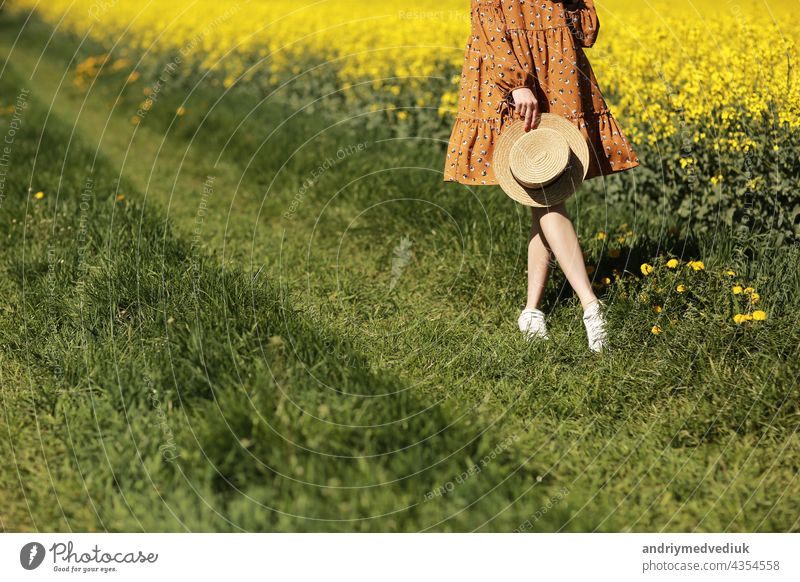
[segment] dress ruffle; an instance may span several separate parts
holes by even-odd
[[[491,154],[494,150],[495,143],[500,134],[502,121],[498,118],[483,119],[467,118],[456,118],[449,142],[444,173],[444,180],[477,185],[491,185],[497,183],[491,163]]]
[[[456,117],[449,142],[443,180],[476,185],[493,185],[498,183],[491,163],[494,147],[502,132],[502,128],[513,120],[519,120],[515,113],[498,117],[485,119]],[[639,162],[637,154],[629,144],[617,122],[609,110],[596,112],[584,112],[573,115],[563,115],[583,133],[589,146],[590,162],[586,177],[588,179],[621,171],[638,166]]]
[[[638,156],[629,143],[622,130],[608,109],[600,112],[594,112],[590,115],[585,114],[569,118],[582,132],[587,139],[590,152],[590,164],[587,172],[586,179],[630,169],[639,165]]]

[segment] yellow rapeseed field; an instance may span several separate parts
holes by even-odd
[[[323,62],[334,68],[343,84],[367,81],[369,89],[400,93],[398,78],[413,88],[415,103],[401,102],[398,106],[438,107],[443,116],[455,111],[458,75],[469,30],[469,0],[443,0],[434,4],[423,0],[356,2],[345,0],[299,1],[217,0],[176,0],[172,2],[121,0],[12,0],[11,7],[36,11],[47,20],[73,32],[86,33],[109,46],[116,44],[140,52],[181,54],[190,65],[220,71],[225,85],[265,75],[274,83],[288,74],[303,75],[311,63]],[[691,127],[690,138],[714,148],[748,149],[756,145],[747,135],[748,124],[770,112],[794,128],[800,127],[800,90],[798,86],[796,34],[800,27],[793,2],[655,0],[642,4],[623,0],[598,1],[601,26],[599,41],[590,54],[602,86],[620,118],[637,121],[629,131],[636,144],[671,136],[682,127]],[[449,76],[451,90],[432,90],[431,78]],[[702,131],[709,119],[714,120],[714,132]],[[692,164],[688,157],[681,167]]]

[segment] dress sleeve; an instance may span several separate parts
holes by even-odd
[[[473,34],[479,37],[484,48],[485,56],[490,61],[487,68],[491,82],[502,91],[502,99],[507,99],[514,89],[526,87],[534,91],[536,81],[532,50],[527,40],[524,29],[507,26],[503,14],[501,2],[479,2],[473,20]]]
[[[571,27],[574,36],[581,46],[586,47],[590,47],[595,43],[599,30],[599,22],[593,2],[593,0],[579,0],[565,3],[567,7],[565,10],[567,20]]]

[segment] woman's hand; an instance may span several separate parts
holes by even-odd
[[[512,93],[516,112],[525,122],[525,131],[528,132],[532,127],[535,128],[538,124],[540,119],[538,102],[532,90],[526,87],[513,90]]]

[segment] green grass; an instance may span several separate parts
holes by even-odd
[[[12,51],[18,23],[4,23],[0,40],[10,62],[1,80],[4,107],[22,87],[31,88],[31,103],[16,141],[0,218],[2,287],[0,383],[2,387],[0,514],[3,530],[400,531],[512,531],[529,519],[539,531],[781,531],[798,529],[798,415],[797,249],[742,248],[738,240],[665,236],[660,216],[633,204],[606,209],[598,180],[569,203],[598,278],[669,251],[704,260],[708,269],[734,268],[745,281],[757,282],[769,320],[741,328],[730,323],[728,295],[715,295],[656,338],[648,331],[657,319],[648,306],[607,291],[615,351],[599,358],[587,352],[579,307],[558,271],[545,297],[553,341],[546,345],[524,344],[514,324],[523,300],[528,213],[494,190],[441,184],[441,136],[399,141],[379,128],[363,134],[359,120],[288,111],[280,96],[264,103],[244,90],[223,98],[207,87],[168,86],[140,125],[131,125],[146,79],[121,90],[124,73],[101,77],[88,93],[71,86],[77,41],[57,35],[42,53],[51,30],[38,22],[28,26]],[[609,261],[592,235],[626,221],[641,234],[617,261]],[[337,163],[298,198],[299,188],[325,159],[360,141],[367,146]],[[87,175],[94,180],[89,209],[80,206]],[[457,477],[476,463],[484,469],[460,482]],[[625,188],[634,178],[617,176],[609,187]],[[540,511],[561,491],[569,492],[547,512]],[[30,197],[29,188],[47,193],[41,202]],[[207,176],[214,176],[212,193],[202,191]],[[181,103],[187,115],[173,116]]]

